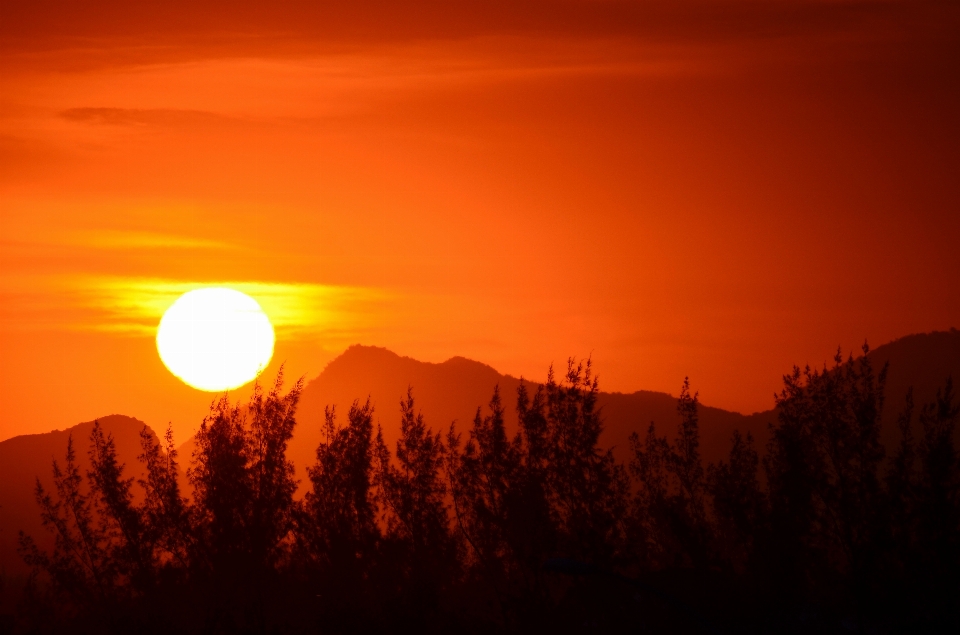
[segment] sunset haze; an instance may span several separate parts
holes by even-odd
[[[231,287],[256,299],[277,331],[269,378],[285,362],[287,377],[314,377],[352,344],[374,345],[428,363],[463,356],[513,376],[543,380],[549,365],[591,356],[603,391],[677,393],[686,375],[708,405],[746,414],[770,410],[782,376],[795,364],[823,365],[837,351],[960,326],[960,4],[943,1],[617,2],[248,2],[4,2],[0,15],[0,375],[6,396],[0,439],[61,429],[113,413],[135,417],[161,432],[169,420],[182,441],[195,433],[214,395],[191,388],[166,371],[156,351],[156,328],[165,310],[183,293],[206,285]]]

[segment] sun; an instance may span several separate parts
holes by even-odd
[[[180,296],[164,314],[159,324],[156,338],[157,348],[161,359],[170,372],[192,387],[206,391],[222,391],[239,387],[255,379],[272,359],[275,337],[273,326],[259,304],[249,296],[233,289],[217,287],[193,290]]]

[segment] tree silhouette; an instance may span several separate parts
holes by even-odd
[[[271,391],[265,395],[258,383],[248,406],[231,405],[226,394],[213,404],[196,437],[196,448],[188,475],[194,490],[194,503],[190,508],[189,568],[194,579],[202,582],[208,605],[205,609],[212,628],[239,629],[241,623],[259,628],[265,618],[266,599],[279,564],[293,543],[292,530],[294,518],[293,492],[296,488],[293,466],[286,458],[286,448],[296,423],[294,415],[302,386],[301,380],[286,395],[282,395],[282,368]],[[176,504],[168,490],[167,495],[174,511]]]
[[[592,369],[590,359],[585,364],[569,359],[563,382],[556,382],[551,368],[545,387],[545,414],[549,453],[548,485],[552,504],[556,510],[560,531],[559,549],[564,555],[599,564],[610,564],[619,550],[623,528],[621,522],[626,510],[626,495],[628,487],[624,470],[615,461],[612,450],[600,450],[600,438],[603,428],[601,413],[597,407],[598,381],[591,374]]]
[[[517,396],[517,408],[519,428],[518,442],[521,465],[514,482],[515,501],[511,508],[511,520],[508,539],[519,562],[527,595],[542,604],[546,602],[548,593],[542,571],[543,564],[558,554],[559,528],[559,517],[552,502],[553,496],[551,485],[551,434],[546,412],[547,392],[545,386],[538,386],[531,400],[525,381],[521,380]]]
[[[635,432],[630,439],[633,455],[630,468],[638,483],[634,500],[633,523],[634,540],[639,543],[641,560],[648,566],[655,568],[682,565],[703,568],[709,564],[711,545],[711,528],[707,512],[707,483],[699,452],[698,395],[690,395],[689,381],[685,379],[676,408],[680,417],[676,441],[672,444],[656,434],[655,424],[651,422],[643,443]]]
[[[48,575],[56,592],[64,594],[79,606],[91,611],[103,611],[115,598],[120,581],[118,567],[111,556],[112,546],[107,528],[95,517],[95,505],[91,494],[83,491],[83,478],[78,467],[71,434],[68,440],[64,468],[55,459],[51,467],[56,497],[46,491],[38,477],[36,481],[35,494],[44,528],[54,535],[54,549],[49,554],[39,549],[33,539],[20,531],[19,550],[24,559],[33,569],[33,576],[43,573]]]
[[[127,579],[131,588],[142,593],[153,585],[153,577],[156,566],[153,547],[148,538],[141,510],[134,505],[132,489],[134,478],[123,478],[124,466],[118,463],[115,445],[111,435],[105,435],[97,421],[91,433],[90,459],[92,468],[88,475],[102,529],[106,534],[110,552],[110,558],[120,575]]]
[[[249,529],[251,505],[254,495],[253,474],[249,468],[251,449],[244,426],[244,414],[239,405],[232,407],[226,394],[212,405],[195,438],[196,445],[191,466],[187,473],[192,486],[194,500],[192,526],[196,537],[190,557],[193,566],[204,569],[222,579],[230,580],[249,573],[251,547]]]
[[[273,568],[287,553],[290,547],[294,518],[294,494],[297,488],[294,465],[285,455],[296,424],[295,413],[303,387],[302,377],[286,395],[282,395],[283,373],[281,368],[273,388],[266,396],[257,384],[249,405],[251,419],[249,435],[253,497],[251,501],[250,520],[251,546],[254,562],[263,572]]]
[[[960,460],[955,443],[960,408],[949,380],[933,402],[915,409],[911,392],[897,421],[901,439],[887,462],[880,438],[886,371],[874,372],[865,345],[861,358],[836,356],[832,368],[792,370],[776,398],[777,417],[762,459],[750,434],[733,433],[728,457],[705,468],[700,452],[698,397],[685,379],[677,403],[679,419],[675,439],[658,436],[655,424],[631,436],[628,470],[602,445],[603,419],[590,363],[569,360],[564,376],[535,386],[521,380],[516,396],[517,432],[511,439],[499,387],[462,434],[453,423],[444,437],[427,426],[410,389],[400,404],[399,438],[392,453],[381,428],[373,435],[373,405],[354,401],[343,426],[328,406],[306,494],[296,500],[297,480],[286,450],[294,432],[302,380],[284,395],[282,371],[268,392],[256,384],[248,404],[231,403],[226,394],[214,402],[200,426],[188,475],[193,500],[181,492],[180,467],[171,428],[160,441],[145,427],[140,433],[142,479],[126,476],[112,436],[95,423],[90,438],[90,470],[82,475],[70,437],[64,463],[53,461],[51,492],[38,479],[34,495],[54,546],[47,552],[21,532],[20,554],[32,568],[32,582],[24,592],[23,632],[364,632],[374,630],[518,632],[636,629],[659,633],[712,628],[718,614],[737,632],[769,630],[764,613],[783,630],[810,632],[888,628],[894,632],[953,632],[960,627],[954,604],[960,590]]]
[[[163,445],[156,441],[145,425],[140,434],[141,453],[137,459],[146,466],[146,478],[138,481],[145,493],[142,509],[144,528],[148,540],[157,551],[155,555],[159,567],[167,571],[186,568],[190,551],[193,546],[190,519],[191,510],[186,499],[181,495],[179,481],[180,469],[171,425],[166,430]]]
[[[960,628],[960,619],[956,612],[956,598],[960,590],[960,461],[954,439],[960,413],[960,405],[954,402],[952,379],[948,379],[943,390],[938,390],[935,401],[924,406],[919,417],[923,434],[916,450],[920,468],[914,488],[915,541],[910,554],[913,564],[910,581],[921,593],[918,600],[921,615],[946,616],[945,628]],[[928,622],[924,627],[931,628]]]
[[[412,612],[422,613],[435,609],[441,587],[453,581],[459,561],[458,544],[450,530],[446,498],[448,493],[443,471],[445,449],[440,433],[434,434],[424,423],[422,414],[416,412],[412,389],[408,389],[407,398],[400,403],[401,416],[400,433],[396,448],[396,461],[392,462],[379,427],[376,442],[377,465],[375,479],[381,508],[385,513],[385,541],[397,556],[404,580],[404,601]]]
[[[298,547],[301,559],[308,563],[308,568],[329,611],[348,620],[350,612],[365,610],[364,583],[374,563],[379,536],[376,520],[376,502],[372,485],[373,473],[372,406],[369,399],[362,405],[356,400],[350,408],[346,427],[337,426],[335,407],[325,409],[324,436],[316,451],[316,463],[308,469],[312,489],[305,494],[297,526]]]
[[[752,436],[749,432],[745,437],[738,431],[734,431],[729,460],[708,468],[707,479],[716,525],[716,537],[715,544],[726,564],[741,572],[747,569],[753,560],[756,537],[766,518],[766,499],[758,480],[759,457],[755,449]]]
[[[885,453],[879,441],[886,368],[876,375],[867,354],[870,349],[864,344],[862,356],[855,361],[851,355],[845,364],[838,350],[833,369],[817,371],[795,369],[792,375],[785,376],[783,390],[777,398],[779,425],[774,431],[766,463],[771,492],[773,532],[782,541],[777,550],[782,557],[793,558],[787,569],[795,576],[811,575],[820,580],[832,579],[830,572],[837,570],[849,580],[849,587],[861,608],[876,567],[880,537],[877,530],[881,523],[876,516],[882,508],[879,467]]]
[[[467,441],[461,451],[460,438],[452,424],[448,434],[448,471],[457,524],[471,550],[472,557],[486,579],[501,596],[507,593],[508,578],[517,561],[507,540],[508,508],[510,491],[520,467],[519,451],[516,445],[508,440],[504,422],[504,411],[497,386],[489,404],[490,415],[484,416],[478,407]]]
[[[525,382],[518,387],[517,406],[519,429],[512,441],[507,436],[499,388],[495,388],[486,416],[478,409],[465,445],[453,426],[448,435],[448,470],[457,522],[471,553],[471,571],[484,581],[497,599],[504,619],[522,625],[540,624],[551,611],[553,601],[550,586],[544,575],[544,564],[558,556],[611,566],[622,548],[622,522],[628,486],[625,474],[610,452],[599,449],[602,419],[596,406],[597,386],[589,364],[578,364],[570,359],[563,381],[557,383],[552,372],[531,398]]]

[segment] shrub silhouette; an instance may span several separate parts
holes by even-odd
[[[146,478],[137,482],[144,491],[142,517],[146,538],[155,549],[154,561],[159,573],[176,573],[185,569],[187,565],[189,552],[194,548],[190,521],[188,501],[182,496],[178,479],[180,472],[178,457],[171,426],[167,427],[162,446],[145,427],[140,434],[142,452],[137,459],[146,466],[147,472]]]
[[[120,585],[118,566],[111,557],[113,550],[106,527],[95,517],[93,496],[83,490],[83,478],[77,465],[72,436],[68,441],[63,469],[55,459],[51,467],[56,497],[47,492],[37,478],[35,494],[44,528],[54,534],[54,551],[48,554],[38,549],[32,538],[20,533],[20,551],[26,562],[33,567],[35,576],[42,572],[48,574],[55,590],[76,604],[76,609],[105,610]]]
[[[350,408],[347,425],[343,427],[338,426],[334,407],[326,408],[323,439],[316,452],[317,462],[308,469],[312,487],[303,500],[298,522],[298,553],[307,570],[307,576],[332,613],[328,619],[338,619],[353,612],[368,612],[363,585],[372,570],[378,545],[379,531],[376,521],[376,502],[373,488],[374,452],[372,434],[372,406],[368,399],[362,406],[356,401]]]
[[[403,614],[405,620],[421,626],[434,613],[443,595],[449,592],[459,573],[461,545],[451,528],[447,504],[448,490],[443,470],[446,451],[440,432],[435,433],[425,425],[422,414],[416,412],[412,389],[408,389],[407,397],[400,402],[400,435],[393,460],[379,427],[375,445],[376,462],[373,482],[381,516],[380,528],[382,532],[378,554],[380,577],[393,580],[396,606],[394,612]]]
[[[750,432],[745,437],[735,430],[731,441],[732,445],[728,460],[709,467],[707,474],[708,491],[713,503],[716,557],[725,565],[741,572],[757,566],[755,551],[757,535],[767,517],[767,500],[759,485],[758,474],[760,460]]]
[[[832,370],[798,370],[784,378],[784,388],[777,398],[780,425],[774,431],[765,466],[769,482],[774,537],[781,542],[777,555],[793,559],[784,564],[786,573],[796,576],[795,580],[810,579],[824,590],[831,588],[853,594],[856,605],[861,608],[877,569],[881,522],[877,516],[882,511],[879,468],[885,452],[880,442],[880,418],[883,407],[886,367],[877,376],[872,369],[865,344],[862,356],[855,361],[851,355],[846,364],[838,350]]]
[[[949,632],[959,626],[954,606],[960,587],[960,461],[954,441],[960,411],[949,379],[933,403],[916,408],[909,393],[898,421],[901,439],[888,458],[879,440],[887,370],[873,371],[866,346],[859,358],[836,356],[832,368],[792,370],[776,398],[777,416],[762,458],[751,436],[733,433],[728,458],[706,467],[700,455],[698,399],[685,380],[677,404],[679,423],[673,440],[658,435],[655,424],[632,436],[629,461],[623,466],[601,442],[603,422],[590,362],[569,361],[561,380],[550,371],[540,386],[521,381],[516,397],[517,431],[508,435],[504,402],[498,387],[463,432],[453,423],[444,435],[428,426],[417,409],[412,387],[400,404],[398,444],[388,448],[370,400],[353,402],[343,425],[329,406],[305,496],[296,500],[297,481],[286,448],[293,435],[302,380],[284,394],[282,370],[269,392],[257,385],[248,404],[216,400],[200,426],[187,474],[192,491],[181,492],[180,466],[171,429],[159,441],[145,428],[141,435],[142,479],[128,477],[110,435],[95,425],[89,441],[90,471],[81,474],[71,437],[63,463],[54,461],[49,492],[38,480],[35,492],[43,525],[54,539],[49,553],[21,534],[19,551],[33,569],[16,629],[23,632],[364,632],[374,630],[523,632],[645,629],[651,632],[705,632],[720,624],[739,632],[776,630],[812,632],[885,627],[898,632]]]
[[[654,423],[650,424],[643,443],[636,432],[631,438],[633,456],[630,467],[639,485],[635,496],[633,513],[635,538],[641,545],[640,556],[644,565],[655,568],[680,565],[704,568],[709,564],[711,549],[711,528],[706,509],[707,483],[699,452],[698,396],[689,394],[689,380],[684,380],[677,407],[680,418],[675,442],[671,445],[664,437],[657,437]]]
[[[900,610],[896,616],[906,629],[932,628],[930,616],[953,615],[952,626],[960,625],[954,609],[955,599],[960,591],[960,460],[954,443],[955,431],[960,415],[960,404],[955,403],[952,379],[948,379],[943,390],[938,391],[935,401],[922,407],[919,418],[921,436],[919,442],[915,442],[912,428],[914,407],[911,393],[907,398],[907,405],[898,420],[901,436],[899,448],[886,476],[887,492],[889,498],[891,546],[887,565],[895,575]]]

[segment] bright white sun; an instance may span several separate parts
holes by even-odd
[[[162,361],[173,374],[192,387],[207,391],[221,391],[239,387],[254,379],[272,358],[275,340],[273,327],[258,303],[252,298],[236,290],[225,288],[202,288],[185,293],[165,312],[159,324],[156,338],[158,351]]]

